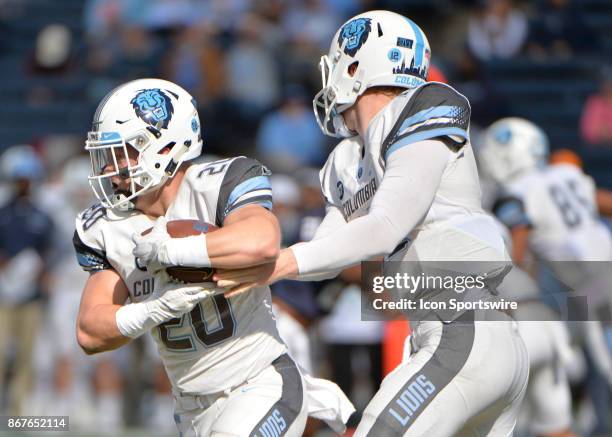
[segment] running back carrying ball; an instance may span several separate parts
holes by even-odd
[[[189,219],[184,219],[180,220],[175,220],[167,222],[167,232],[173,238],[181,238],[209,233],[218,229],[217,227],[211,224],[201,221]],[[195,283],[210,282],[214,272],[214,268],[200,267],[178,266],[166,267],[166,272],[174,279],[186,283]],[[151,228],[144,231],[141,235],[145,235],[151,232]]]

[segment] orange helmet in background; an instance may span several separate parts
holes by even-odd
[[[575,152],[569,149],[560,149],[551,153],[549,160],[551,165],[564,163],[574,165],[580,168],[583,168],[583,164],[582,160],[579,155]]]
[[[432,64],[431,64],[429,68],[428,76],[427,77],[427,81],[432,81],[444,83],[448,83],[448,80],[444,74],[436,65]]]

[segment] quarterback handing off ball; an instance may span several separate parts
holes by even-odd
[[[176,220],[169,221],[166,226],[168,234],[173,238],[182,238],[204,234],[217,230],[216,226],[202,221],[189,219]],[[185,283],[197,283],[210,282],[215,270],[209,267],[170,266],[165,270],[172,279]],[[143,231],[142,235],[146,235],[151,232],[152,228]]]

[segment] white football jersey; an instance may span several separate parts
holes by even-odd
[[[384,175],[386,157],[399,147],[407,146],[411,143],[431,139],[444,139],[448,144],[451,154],[433,202],[422,221],[407,237],[410,247],[404,259],[435,260],[495,261],[507,259],[502,239],[493,220],[481,208],[479,179],[473,151],[469,139],[470,108],[467,99],[449,86],[434,81],[406,91],[394,99],[371,121],[367,131],[365,143],[358,137],[349,138],[338,144],[331,154],[320,174],[323,193],[328,203],[339,208],[347,221],[367,214],[373,197]],[[406,187],[415,190],[419,187]]]
[[[272,313],[269,287],[260,287],[230,299],[217,295],[204,299],[189,313],[155,327],[151,332],[175,391],[181,393],[204,394],[222,391],[239,385],[265,368],[287,350],[278,334]],[[166,214],[167,219],[197,219],[221,227],[227,214],[247,204],[258,204],[268,209],[273,206],[267,169],[256,161],[245,157],[238,157],[202,164],[192,164],[187,171],[176,197]],[[133,248],[132,235],[152,227],[153,221],[138,211],[122,213],[106,209],[97,204],[78,215],[74,240],[78,260],[83,269],[92,272],[104,269],[115,269],[128,287],[132,303],[147,300],[155,288],[154,278],[142,267],[138,265],[132,253]]]
[[[503,189],[508,196],[504,198],[496,205],[495,212],[506,225],[512,227],[517,225],[516,220],[521,220],[517,209],[523,207],[526,220],[520,223],[529,225],[533,228],[530,233],[530,247],[537,256],[548,261],[607,261],[611,259],[612,244],[610,233],[599,217],[596,201],[596,189],[592,179],[583,173],[578,167],[568,164],[557,164],[527,172],[510,181]],[[511,207],[509,202],[514,202],[515,207]]]

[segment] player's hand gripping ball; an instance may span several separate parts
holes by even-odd
[[[146,236],[152,235],[148,237],[146,242],[139,241],[134,254],[139,258],[141,262],[148,263],[152,260],[151,254],[163,250],[164,241],[170,238],[184,238],[208,233],[218,229],[216,226],[202,221],[188,219],[167,221],[162,217],[159,218],[155,226],[144,231],[141,235]],[[215,271],[212,267],[203,267],[177,266],[166,266],[166,271],[172,279],[185,283],[195,283],[212,282],[212,277]]]

